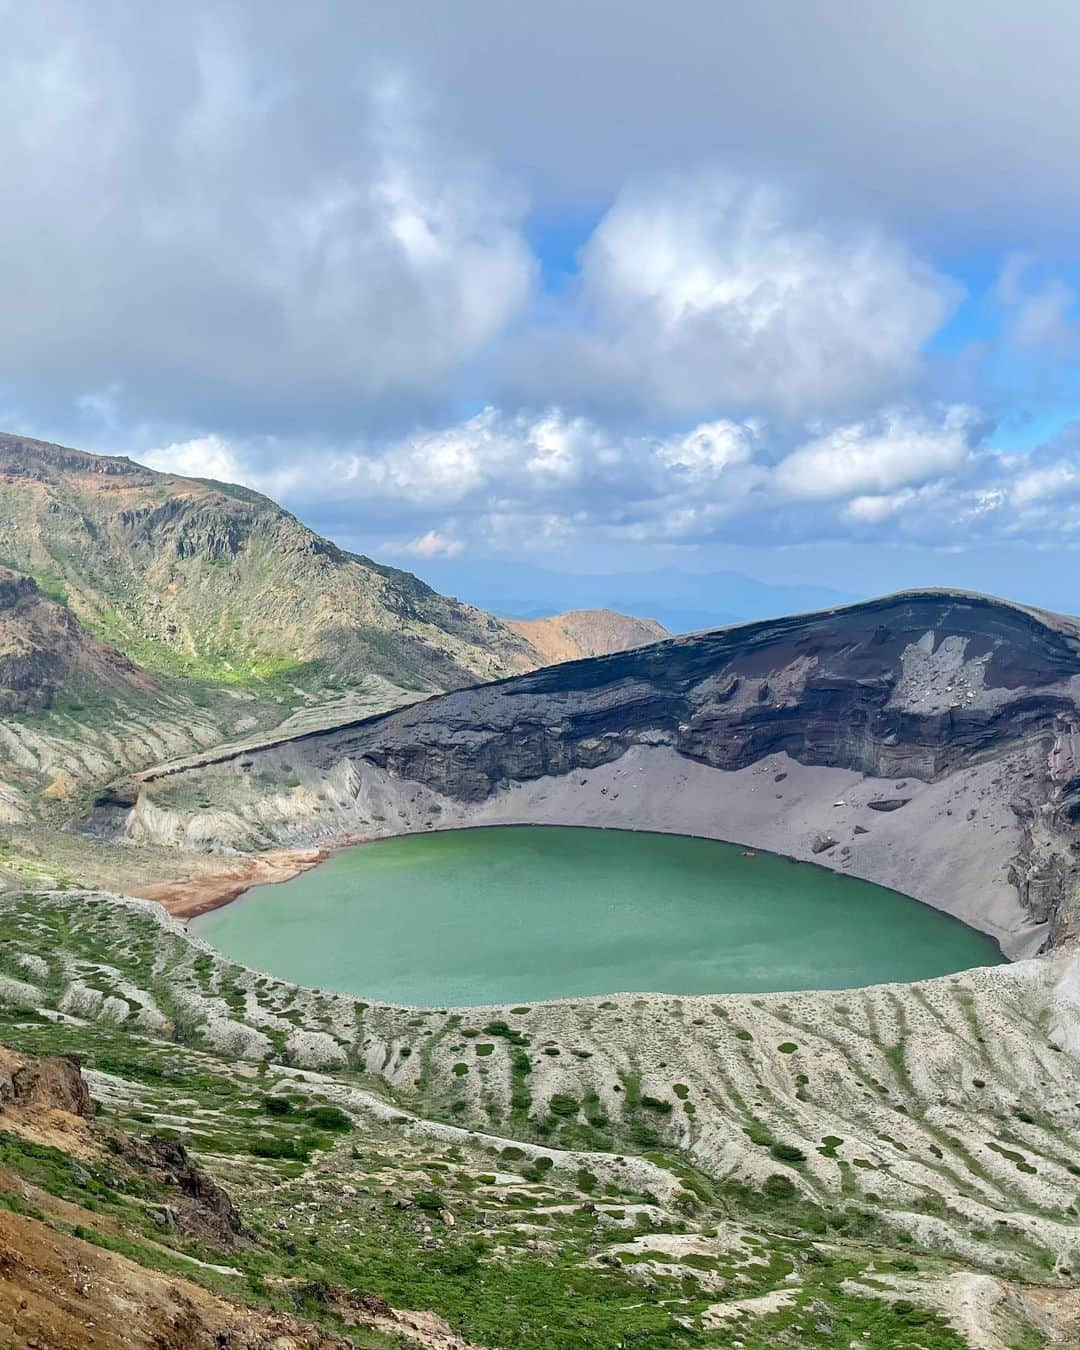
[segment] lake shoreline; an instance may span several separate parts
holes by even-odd
[[[231,904],[259,887],[282,885],[319,866],[342,851],[365,844],[473,830],[517,829],[526,826],[539,829],[580,828],[609,832],[703,840],[738,848],[749,861],[760,855],[857,881],[872,880],[854,872],[843,872],[813,858],[803,858],[755,843],[698,832],[651,827],[639,828],[624,824],[573,825],[555,820],[528,821],[511,819],[457,823],[433,829],[407,829],[385,834],[345,834],[317,846],[272,849],[244,856],[241,860],[216,872],[185,876],[151,884],[131,891],[134,896],[160,903],[172,917],[188,922]],[[1024,959],[1027,954],[1010,954],[1000,934],[935,903],[885,882],[873,881],[874,885],[934,911],[992,940],[1007,964]]]
[[[1001,791],[1002,765],[981,763],[927,782],[914,777],[882,780],[861,772],[800,763],[780,751],[740,770],[722,770],[691,760],[663,744],[641,744],[592,769],[502,783],[481,800],[461,800],[392,774],[362,759],[354,765],[356,779],[333,819],[315,822],[299,808],[265,831],[267,845],[285,865],[265,872],[259,853],[178,865],[199,874],[142,892],[165,900],[183,916],[229,903],[254,885],[289,879],[295,868],[316,865],[349,844],[446,829],[503,825],[577,825],[713,839],[806,862],[881,885],[948,914],[994,939],[1012,962],[1035,956],[1045,948],[1052,926],[1029,909],[1014,881],[1026,847],[1019,822]],[[1019,773],[1028,761],[1021,756],[1011,768]]]
[[[340,850],[366,841],[346,836],[339,841],[316,847],[268,850],[262,853],[246,855],[240,860],[216,872],[185,876],[162,882],[156,882],[131,891],[136,897],[158,902],[172,917],[186,921],[224,907],[257,886],[284,883],[319,865]]]
[[[546,1001],[659,988],[684,995],[851,987],[925,979],[1007,961],[994,937],[902,892],[767,850],[749,850],[741,844],[662,830],[626,830],[569,826],[496,825],[416,831],[364,840],[384,847],[337,850],[323,882],[300,879],[292,895],[275,894],[284,875],[252,877],[249,902],[192,929],[219,953],[292,982],[406,1005],[431,1006]],[[807,968],[803,942],[819,949]],[[321,860],[311,856],[304,873]]]

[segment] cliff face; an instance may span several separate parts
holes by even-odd
[[[976,596],[919,592],[832,611],[761,623],[673,640],[623,654],[573,663],[481,688],[460,691],[309,744],[311,753],[327,764],[344,754],[362,757],[458,799],[481,800],[509,781],[570,772],[615,759],[634,743],[668,744],[681,755],[719,769],[736,770],[778,751],[802,763],[851,768],[883,778],[908,774],[929,781],[1011,743],[1040,737],[1054,753],[1053,781],[1057,810],[1065,819],[1080,814],[1080,780],[1074,759],[1080,689],[1080,625]]]
[[[250,847],[463,824],[538,821],[661,829],[706,834],[815,860],[911,893],[993,932],[1013,956],[1071,936],[1077,911],[1080,797],[1080,624],[974,595],[925,592],[663,642],[625,653],[551,667],[513,679],[459,691],[250,756],[209,757],[188,775],[147,776],[102,798],[97,827],[206,846]],[[201,816],[187,805],[200,795],[221,805]],[[259,787],[287,773],[297,784],[286,791]]]

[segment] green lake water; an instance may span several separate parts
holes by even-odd
[[[682,836],[580,828],[516,826],[427,833],[348,848],[287,883],[255,888],[239,900],[192,923],[193,930],[225,955],[290,981],[378,1000],[438,1006],[514,1002],[632,991],[684,994],[841,988],[930,977],[1003,961],[994,941],[959,922],[888,889],[765,853],[747,858],[738,846]]]

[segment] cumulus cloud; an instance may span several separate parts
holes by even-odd
[[[441,557],[452,558],[462,554],[464,547],[463,541],[451,535],[435,529],[431,529],[420,535],[404,542],[388,541],[384,546],[385,550],[402,556],[426,559]]]
[[[715,408],[765,408],[791,415],[810,415],[858,405],[901,386],[916,369],[920,351],[953,310],[961,289],[895,240],[873,229],[822,225],[801,217],[796,205],[775,190],[713,173],[667,177],[624,190],[598,225],[581,253],[581,290],[573,295],[574,312],[554,330],[534,336],[518,372],[527,389],[561,387],[575,397],[684,413]]]
[[[963,465],[976,434],[985,428],[985,422],[971,409],[961,406],[950,408],[939,422],[901,412],[888,412],[875,423],[859,423],[841,426],[800,446],[778,464],[774,475],[780,491],[795,498],[824,499],[888,493],[907,484],[952,475]]]
[[[888,5],[786,5],[781,24],[770,5],[721,5],[692,0],[660,10],[644,0],[625,0],[614,23],[610,6],[553,0],[541,8],[463,0],[452,6],[409,5],[396,0],[382,21],[421,63],[454,121],[530,167],[555,192],[576,201],[616,189],[630,174],[701,160],[731,146],[746,164],[768,164],[816,184],[825,211],[840,201],[919,224],[936,236],[997,230],[1014,239],[1037,233],[1073,236],[1080,221],[1080,182],[1075,172],[1075,127],[1080,119],[1080,92],[1072,57],[1080,37],[1080,10],[1056,0],[988,7],[976,0]],[[374,1],[353,11],[369,13],[381,7]]]
[[[733,466],[747,463],[753,458],[759,427],[755,422],[741,424],[724,419],[698,426],[684,436],[665,439],[659,442],[655,452],[659,460],[670,469],[684,472],[695,479],[704,480],[717,477]]]
[[[211,434],[181,442],[175,442],[163,447],[152,449],[141,456],[142,462],[152,468],[189,477],[214,479],[228,482],[243,476],[245,471],[231,444],[220,435]]]
[[[291,443],[235,445],[213,434],[152,451],[141,457],[158,468],[244,482],[280,498],[331,533],[345,534],[367,552],[377,539],[388,555],[423,560],[476,551],[533,551],[561,557],[576,539],[693,548],[719,543],[788,544],[815,539],[910,542],[946,548],[990,538],[1080,540],[1080,432],[1030,450],[1004,454],[987,443],[991,424],[967,404],[930,410],[891,409],[861,421],[795,433],[766,423],[724,420],[701,423],[665,436],[632,435],[554,408],[538,416],[487,408],[463,422],[398,439],[353,446],[346,454],[333,445],[306,448],[305,468],[299,472]]]
[[[1011,489],[1010,500],[1016,507],[1025,508],[1039,503],[1052,502],[1070,498],[1080,493],[1080,462],[1063,458],[1049,463],[1041,462],[1027,458],[1023,470],[1015,477]]]
[[[850,499],[843,507],[844,514],[853,521],[871,524],[876,524],[886,520],[909,507],[916,498],[914,489],[904,489],[895,493],[861,495]]]
[[[793,17],[782,32],[753,12],[664,17],[631,3],[617,25],[574,12],[576,42],[520,7],[372,5],[190,4],[159,9],[151,26],[131,0],[43,0],[37,7],[7,7],[0,71],[0,159],[11,187],[0,215],[0,400],[13,426],[105,450],[130,450],[160,468],[252,484],[333,532],[423,560],[477,547],[565,554],[580,539],[694,548],[720,541],[906,540],[951,547],[970,539],[1080,537],[1080,452],[1070,438],[1005,456],[989,447],[985,422],[966,402],[1000,407],[993,377],[1017,391],[1074,388],[1080,324],[1068,255],[1015,254],[942,343],[932,346],[962,294],[930,259],[962,256],[941,218],[984,222],[983,205],[1018,201],[1001,164],[1024,164],[1028,219],[1080,217],[1080,181],[1060,169],[1069,138],[1032,137],[1047,113],[1080,99],[1068,61],[1020,63],[1040,73],[1021,100],[983,99],[984,57],[1016,75],[1016,51],[1056,26],[1002,18],[972,29],[969,14]],[[560,285],[550,276],[582,218],[593,221]],[[940,76],[957,39],[977,46],[981,59]],[[949,355],[981,321],[990,355]],[[945,137],[960,80],[971,117]],[[979,247],[1024,237],[1010,220]],[[718,80],[715,51],[737,52]]]
[[[47,24],[39,11],[8,10],[0,66],[0,159],[12,191],[0,216],[0,376],[30,406],[54,406],[107,387],[128,418],[210,422],[246,433],[373,423],[390,407],[436,408],[465,367],[515,317],[529,295],[536,265],[520,229],[526,201],[488,166],[437,131],[405,80],[390,80],[364,58],[305,71],[292,47],[266,36],[257,10],[176,9],[156,15],[153,27],[105,2],[101,12],[53,2]]]

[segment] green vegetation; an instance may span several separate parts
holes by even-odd
[[[154,1223],[155,1182],[134,1176],[119,1157],[99,1167],[4,1136],[0,1166],[83,1209],[86,1233],[164,1269],[176,1268],[235,1298],[287,1308],[334,1327],[339,1313],[326,1288],[367,1290],[399,1306],[431,1307],[480,1345],[597,1349],[726,1345],[833,1346],[838,1335],[872,1345],[950,1350],[960,1342],[917,1293],[922,1279],[948,1269],[894,1220],[873,1189],[889,1156],[913,1158],[919,1122],[868,1139],[853,1124],[849,1137],[797,1133],[795,1084],[776,1035],[749,1051],[713,1018],[702,1033],[720,1047],[710,1079],[694,1075],[693,1059],[664,1061],[653,1045],[647,1074],[627,1064],[615,1079],[594,1030],[595,1003],[519,1032],[503,1017],[464,1027],[460,1013],[412,1011],[295,989],[193,947],[148,911],[95,900],[29,897],[0,902],[0,976],[18,980],[24,959],[36,955],[41,1004],[26,1010],[0,1003],[0,1040],[37,1052],[76,1050],[92,1070],[110,1075],[108,1109],[95,1129],[175,1136],[228,1187],[254,1237],[225,1256]],[[672,1143],[680,1132],[712,1120],[721,1094],[732,1157],[742,1143],[753,1175],[710,1176]],[[1048,1255],[1018,1226],[983,1237],[991,1272],[1001,1253],[1041,1282],[1051,1278]],[[688,1020],[678,1004],[615,1004],[641,1049],[669,1015],[673,1047],[682,1044]],[[1033,1179],[1018,1164],[1046,1169],[1016,1132],[1038,1128],[1011,1114],[991,1142],[1018,1184]],[[122,998],[128,1014],[72,1020],[42,1015],[68,998],[74,981],[102,997]],[[787,1298],[710,1333],[702,1320],[710,1304],[774,1293]],[[320,1067],[291,1058],[298,1028],[342,1046],[341,1060]],[[921,1165],[955,1169],[958,1149],[939,1133]],[[418,1115],[465,1126],[446,1138],[413,1122]],[[911,1276],[900,1303],[885,1298],[889,1271]],[[918,1207],[946,1222],[949,1212],[936,1196],[923,1194]],[[231,1277],[184,1262],[184,1254],[241,1271]],[[363,1066],[378,1061],[383,1046],[396,1086]],[[530,1038],[546,1049],[556,1037],[565,1050],[558,1060],[534,1054]],[[681,1078],[662,1096],[663,1074],[678,1062]],[[789,1023],[803,1047],[812,1035],[792,1012]],[[864,1091],[877,1104],[884,1094],[867,1081]],[[754,1066],[771,1053],[772,1077]]]

